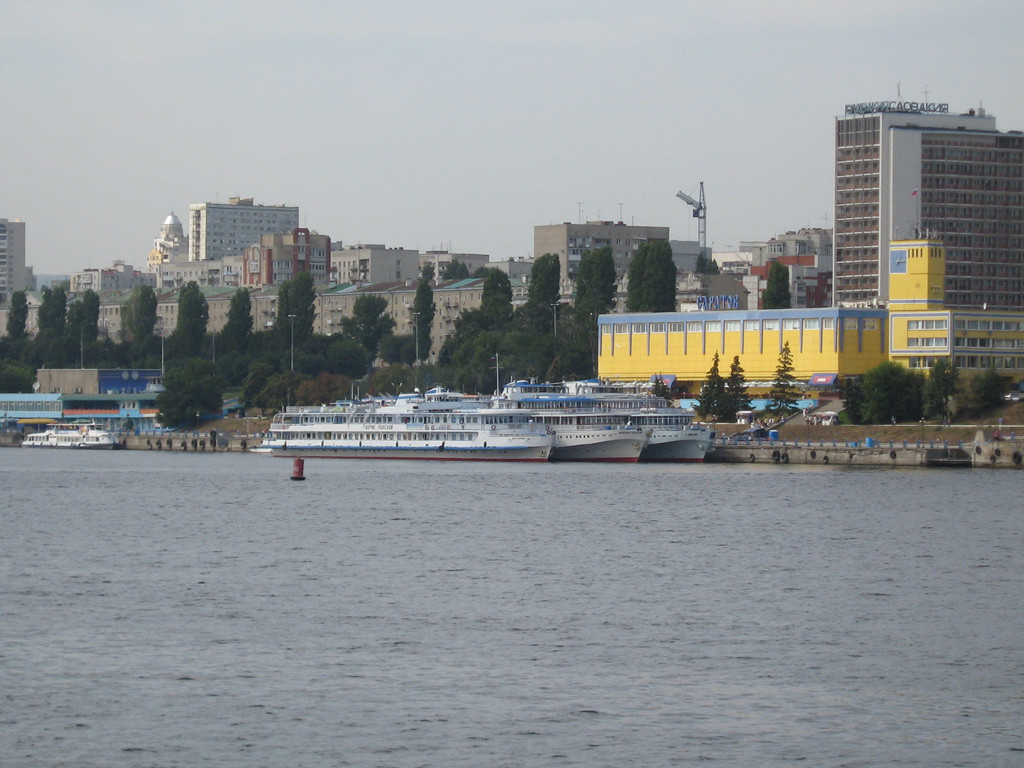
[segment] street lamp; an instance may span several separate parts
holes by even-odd
[[[551,304],[553,312],[553,338],[557,338],[557,309],[559,305],[557,301]]]
[[[294,320],[296,316],[294,313],[288,315],[291,322],[291,327],[290,331],[291,335],[290,368],[291,371],[294,371]]]

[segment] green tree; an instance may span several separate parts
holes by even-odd
[[[671,245],[665,241],[645,241],[637,250],[629,266],[626,307],[630,312],[670,312],[676,308],[676,268],[672,258]]]
[[[698,399],[696,409],[704,418],[714,421],[725,420],[724,412],[727,408],[727,399],[726,382],[720,374],[720,365],[719,356],[716,351],[713,357],[712,366],[701,389]]]
[[[12,293],[9,311],[6,326],[7,336],[14,340],[19,340],[25,338],[28,314],[28,305],[26,292],[22,290]]]
[[[793,361],[788,340],[784,345],[779,357],[774,379],[768,393],[769,401],[767,410],[777,417],[791,413],[797,410],[796,406],[800,393],[795,383]]]
[[[454,258],[452,261],[445,265],[441,272],[441,280],[447,280],[467,279],[471,276],[467,265]]]
[[[369,390],[371,394],[380,395],[395,395],[410,391],[414,388],[415,373],[413,369],[405,365],[398,364],[383,367],[373,373],[369,382]]]
[[[434,265],[430,263],[425,263],[421,270],[420,277],[421,280],[425,280],[429,283],[432,283],[435,277],[435,269]]]
[[[38,328],[40,333],[47,333],[60,337],[64,331],[67,307],[67,298],[65,290],[62,286],[44,288],[42,292],[42,300],[38,310],[37,319]]]
[[[418,344],[419,361],[428,359],[431,348],[431,331],[436,311],[432,288],[428,279],[424,278],[419,281],[413,303],[414,321],[414,356]]]
[[[7,393],[27,393],[32,392],[32,386],[36,379],[36,371],[31,367],[23,363],[7,360],[0,360],[0,392]]]
[[[296,389],[296,403],[301,404],[315,405],[333,403],[340,400],[348,399],[351,393],[352,379],[344,375],[332,374],[325,371],[313,378],[301,382]]]
[[[561,295],[560,284],[560,264],[558,256],[548,253],[536,259],[531,268],[528,290],[528,301],[544,307],[548,307],[559,300]]]
[[[235,353],[244,354],[248,352],[249,344],[253,330],[253,320],[251,312],[251,300],[249,290],[245,288],[240,288],[232,295],[225,324],[220,334],[220,349],[224,354]]]
[[[698,274],[715,275],[719,274],[720,270],[716,262],[711,258],[703,253],[700,253],[697,258],[694,271]]]
[[[342,328],[344,333],[364,347],[372,357],[376,357],[380,340],[387,334],[393,331],[396,323],[387,312],[388,303],[386,298],[370,294],[362,294],[353,302],[352,316],[342,320]]]
[[[184,359],[203,356],[203,341],[206,333],[209,317],[208,305],[200,287],[196,282],[190,281],[181,289],[178,299],[178,312],[177,323],[172,338],[172,346],[175,357]]]
[[[864,397],[859,378],[857,377],[846,377],[842,388],[844,407],[845,413],[851,423],[856,424],[860,424],[864,423]]]
[[[865,372],[861,379],[861,386],[864,397],[861,416],[864,422],[876,424],[883,423],[917,421],[922,417],[924,377],[893,361],[885,361]]]
[[[616,282],[616,275],[612,249],[609,245],[592,251],[585,251],[580,260],[575,286],[576,292],[574,306],[577,316],[593,320],[595,323],[598,315],[608,313],[615,306]]]
[[[356,341],[340,334],[329,337],[324,357],[323,370],[329,373],[348,376],[353,379],[360,379],[369,371],[371,362],[368,350]]]
[[[972,377],[969,382],[969,393],[968,400],[971,410],[976,413],[993,408],[1001,404],[1008,387],[1008,381],[996,371],[995,367],[990,367]]]
[[[308,272],[301,272],[283,285],[279,291],[277,326],[281,331],[283,344],[289,346],[292,342],[292,320],[294,320],[294,344],[300,349],[312,336],[315,319],[316,292],[312,274]]]
[[[95,345],[98,332],[98,323],[100,303],[98,295],[90,289],[71,303],[67,310],[65,326],[65,346],[67,359],[79,358],[79,365],[85,367],[85,350],[87,345],[91,347]]]
[[[299,389],[308,378],[295,371],[289,370],[271,375],[258,395],[254,404],[263,411],[271,411],[284,410],[292,405],[309,404],[311,403],[300,403],[297,398]]]
[[[923,406],[925,416],[929,418],[940,418],[945,421],[950,416],[949,407],[951,399],[956,395],[958,380],[958,371],[952,359],[947,357],[939,357],[932,366],[924,390],[924,401]]]
[[[738,412],[751,409],[751,399],[748,393],[743,369],[738,356],[734,356],[730,368],[730,372],[725,384],[725,406],[721,415],[722,421],[736,421]]]
[[[121,320],[122,336],[124,340],[130,342],[138,348],[143,349],[147,347],[156,327],[158,302],[155,292],[151,286],[142,286],[134,291],[129,298],[121,308]]]
[[[381,339],[378,349],[379,357],[386,363],[400,363],[410,365],[416,361],[416,342],[414,334],[404,335],[388,334]]]
[[[183,365],[167,372],[164,378],[165,390],[157,395],[156,404],[159,410],[158,418],[161,424],[170,427],[196,427],[204,415],[213,414],[219,415],[222,409],[224,385],[211,362],[200,358],[190,358]]]
[[[512,289],[509,276],[501,270],[492,268],[487,270],[482,290],[481,299],[480,313],[486,327],[490,329],[502,329],[507,325],[513,314],[512,299]]]
[[[787,268],[777,261],[772,261],[770,266],[765,289],[762,295],[762,309],[785,309],[791,307],[791,294],[789,286],[789,272]]]
[[[265,362],[258,362],[250,367],[249,372],[243,383],[242,394],[242,399],[247,407],[261,407],[259,403],[259,396],[266,385],[268,380],[274,373],[273,367],[269,364]]]

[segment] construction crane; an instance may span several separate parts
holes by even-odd
[[[706,207],[703,182],[700,183],[699,199],[695,199],[681,191],[677,192],[677,197],[681,199],[693,208],[693,217],[698,219],[698,234],[700,251],[702,256],[707,257],[706,248]]]

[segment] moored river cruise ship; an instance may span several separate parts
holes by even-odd
[[[400,396],[393,402],[374,401],[311,407],[293,407],[275,416],[263,445],[276,457],[305,458],[366,458],[482,461],[522,461],[545,462],[550,458],[554,441],[552,432],[524,412],[490,407],[489,401],[478,401],[459,394],[435,390],[423,396],[418,393]]]

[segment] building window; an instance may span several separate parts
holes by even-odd
[[[803,320],[803,326],[804,330],[819,330],[820,326],[820,320],[816,318],[811,318]]]
[[[706,333],[721,333],[722,329],[722,321],[708,321],[705,325],[705,329]]]
[[[724,330],[727,332],[739,332],[741,329],[741,322],[738,320],[728,320],[724,322]]]
[[[760,329],[760,322],[757,320],[743,320],[744,331],[751,332],[758,332]]]
[[[701,333],[703,329],[702,327],[702,323],[698,321],[691,321],[686,323],[686,329],[688,333]]]
[[[788,318],[783,320],[782,324],[783,330],[799,330],[800,326],[800,321],[797,319],[792,319]]]

